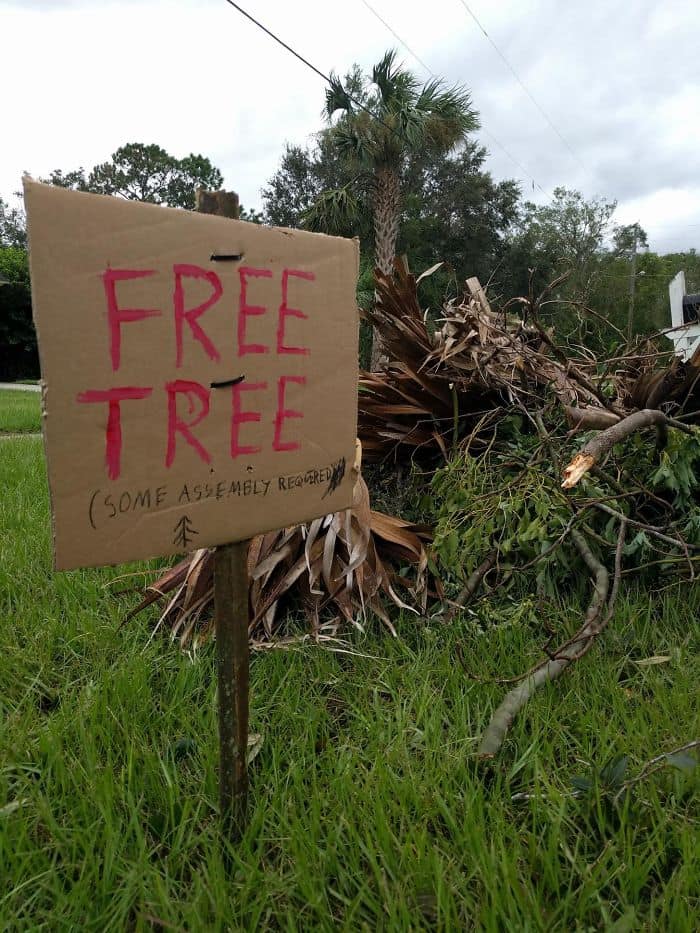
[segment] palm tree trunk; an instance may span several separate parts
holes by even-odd
[[[375,264],[383,274],[392,274],[396,244],[399,230],[400,204],[399,178],[396,172],[387,168],[375,170],[373,208],[373,216],[375,247]],[[376,330],[373,334],[371,365],[372,370],[380,369],[386,358],[382,354]]]

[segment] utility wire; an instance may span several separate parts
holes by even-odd
[[[491,132],[482,127],[482,132],[486,134],[505,154],[511,161],[514,164],[519,168],[521,172],[531,180],[534,189],[534,186],[547,197],[551,197],[548,193],[530,174],[527,170]]]
[[[225,0],[229,5],[241,14],[316,74],[332,88],[334,86],[331,78],[319,69],[265,26],[233,0]],[[537,187],[544,195],[548,196],[546,192],[532,176],[492,134],[485,130],[484,131],[517,167],[532,181],[533,187]],[[349,100],[376,120],[403,142],[405,142],[404,137],[369,108],[350,94],[347,94]],[[365,4],[407,50],[431,76],[437,77],[406,44],[388,24],[363,0]]]
[[[413,57],[423,68],[427,72],[433,77],[436,77],[428,66],[417,54],[398,34],[391,26],[371,5],[367,0],[360,0],[363,4],[385,27],[394,37]]]
[[[508,59],[488,33],[482,24],[464,0],[459,1],[514,77],[527,96],[538,110],[578,164],[587,172],[587,168],[547,113],[535,98],[529,89],[524,83]]]
[[[392,27],[371,5],[367,0],[360,0],[364,5],[387,29],[432,78],[437,79],[437,75],[413,50]],[[549,195],[527,170],[492,133],[482,127],[482,132],[486,134],[504,153],[510,160],[532,183],[533,189],[537,187],[547,198]]]
[[[315,66],[244,9],[232,0],[224,0],[231,6],[264,32],[277,43],[290,53],[320,77],[333,89],[335,85],[331,78]],[[371,116],[403,142],[406,142],[405,138],[395,129],[359,100],[351,95],[344,87],[344,92],[349,100]]]

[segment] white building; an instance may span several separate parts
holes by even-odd
[[[700,346],[700,295],[686,295],[685,273],[681,270],[669,284],[669,296],[670,300],[672,329],[668,334],[669,338],[673,341],[676,353],[687,361]]]

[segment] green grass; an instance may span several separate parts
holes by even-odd
[[[41,428],[40,416],[41,394],[33,391],[8,389],[0,391],[0,436],[4,433],[26,433],[39,432]]]
[[[252,660],[252,730],[263,735],[262,749],[251,766],[252,820],[244,842],[222,854],[217,822],[215,668],[211,644],[192,659],[158,636],[149,644],[146,618],[118,631],[118,623],[132,602],[104,588],[125,569],[51,574],[48,506],[40,439],[16,439],[0,443],[0,623],[3,629],[0,656],[0,928],[12,930],[412,929],[682,931],[697,930],[699,904],[698,772],[663,771],[641,784],[621,813],[612,812],[598,792],[589,801],[571,798],[571,778],[621,752],[631,755],[633,774],[646,759],[699,735],[698,596],[623,599],[604,642],[557,684],[540,692],[517,722],[497,762],[483,767],[471,757],[480,731],[505,688],[467,678],[456,658],[458,644],[476,677],[511,676],[538,657],[544,635],[536,618],[479,632],[469,619],[448,628],[400,619],[401,641],[374,630],[341,654],[318,648],[258,653]],[[573,626],[585,597],[560,613]],[[668,662],[642,667],[635,661],[668,654]]]

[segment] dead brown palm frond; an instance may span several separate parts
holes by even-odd
[[[627,396],[626,401],[629,407],[643,409],[664,408],[668,413],[697,411],[700,407],[700,346],[688,361],[684,361],[679,357],[674,357],[664,368],[658,369],[658,354],[649,353],[639,366],[631,362],[626,368]]]
[[[282,608],[298,607],[305,616],[312,633],[336,631],[342,623],[361,627],[369,612],[378,616],[394,635],[395,630],[383,605],[387,601],[416,612],[426,609],[428,594],[428,560],[426,546],[432,540],[427,528],[371,510],[368,489],[361,476],[356,482],[352,508],[308,523],[254,537],[247,556],[250,581],[251,637],[257,641],[274,638],[283,629]],[[213,550],[202,549],[186,557],[147,588],[139,605],[127,616],[128,620],[157,602],[163,607],[155,626],[166,630],[184,646],[201,641],[212,633],[211,612],[213,605]],[[410,568],[407,576],[400,576],[400,568]]]
[[[387,276],[376,270],[377,304],[365,313],[379,337],[387,364],[382,372],[361,374],[359,404],[359,433],[366,459],[373,461],[415,452],[440,452],[446,457],[456,441],[468,437],[474,443],[474,431],[483,413],[502,406],[541,400],[547,390],[566,405],[600,404],[582,373],[592,362],[582,357],[572,376],[571,361],[559,358],[550,336],[537,321],[528,299],[521,299],[529,308],[527,316],[492,309],[477,278],[467,280],[467,293],[462,301],[447,303],[432,332],[418,303],[416,279],[397,261],[394,276]]]

